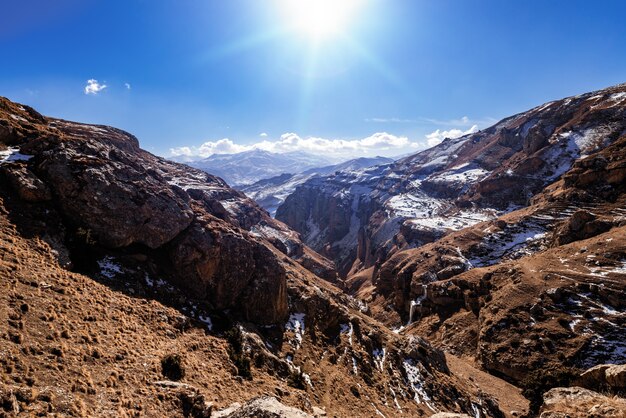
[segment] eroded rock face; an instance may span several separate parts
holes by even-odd
[[[135,244],[142,244],[152,248],[158,248],[171,240],[190,224],[193,218],[188,196],[173,189],[164,186],[164,182],[140,157],[104,141],[87,140],[81,141],[48,141],[43,139],[40,153],[45,155],[36,168],[46,179],[67,215],[93,232],[104,245],[111,247],[123,247]],[[132,145],[128,144],[131,151],[139,152]]]
[[[264,324],[276,323],[285,319],[287,312],[286,283],[286,272],[279,262],[275,254],[262,244],[251,237],[227,228],[214,219],[204,217],[198,219],[184,232],[171,243],[169,253],[177,275],[180,286],[187,289],[192,293],[210,301],[216,309],[226,309],[233,306],[239,307],[245,318],[251,321]]]

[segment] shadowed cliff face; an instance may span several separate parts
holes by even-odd
[[[297,234],[281,223],[272,219],[267,213],[242,194],[230,188],[220,179],[204,172],[164,160],[140,149],[137,139],[130,134],[111,127],[88,125],[43,117],[33,110],[1,99],[0,141],[5,147],[6,162],[0,168],[8,183],[23,199],[34,203],[48,202],[59,210],[68,230],[85,232],[91,241],[105,248],[125,251],[130,248],[163,254],[178,283],[195,295],[202,295],[219,309],[236,308],[245,318],[261,323],[281,322],[287,317],[286,284],[286,272],[275,250],[302,262],[318,274],[332,280],[335,274],[331,263],[306,248]],[[58,253],[66,254],[72,251],[62,248]],[[59,246],[64,239],[56,239]]]
[[[533,196],[558,179],[579,161],[615,142],[626,128],[626,86],[620,85],[603,90],[551,102],[503,120],[488,129],[456,139],[447,139],[437,146],[391,164],[358,171],[348,171],[310,180],[295,190],[278,209],[276,218],[283,221],[302,234],[303,240],[315,250],[335,260],[340,273],[345,276],[381,263],[398,250],[422,245],[440,238],[445,235],[528,205]]]

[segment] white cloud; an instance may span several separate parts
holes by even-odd
[[[259,136],[262,137],[268,137],[268,134],[264,132],[262,133],[260,133]]]
[[[84,88],[84,93],[88,95],[91,94],[95,95],[106,88],[108,87],[104,84],[99,84],[97,80],[93,79],[89,79],[88,81],[87,79],[87,84]]]
[[[208,141],[197,147],[189,147],[187,146],[170,149],[170,152],[173,157],[184,157],[191,158],[198,157],[205,158],[214,154],[229,154],[241,152],[251,149],[250,147],[236,144],[231,140],[226,138],[214,142]]]
[[[457,138],[465,135],[474,133],[478,131],[478,125],[473,125],[465,131],[458,129],[453,129],[445,131],[442,131],[439,129],[427,135],[426,134],[427,144],[430,147],[434,146],[442,142],[446,138]]]
[[[125,86],[127,90],[131,90],[131,87],[130,83],[124,83]]]
[[[343,139],[330,139],[315,137],[309,137],[303,138],[294,133],[285,133],[276,140],[270,140],[266,139],[252,144],[244,145],[237,144],[227,138],[216,141],[208,141],[197,147],[181,147],[169,149],[172,157],[195,158],[205,158],[213,154],[228,154],[258,149],[278,153],[301,151],[316,154],[325,155],[332,154],[338,157],[345,157],[350,158],[365,155],[374,155],[378,154],[395,155],[408,149],[413,150],[424,145],[410,142],[408,138],[403,136],[397,136],[384,132],[380,132],[365,138],[349,140]]]
[[[295,133],[285,133],[277,139],[265,139],[249,144],[238,144],[227,138],[216,141],[207,141],[199,146],[170,148],[170,156],[185,161],[208,157],[214,154],[230,154],[253,150],[263,150],[276,153],[294,152],[298,151],[347,159],[362,156],[371,156],[375,155],[392,156],[413,152],[440,144],[446,138],[457,138],[461,136],[474,133],[479,130],[477,125],[473,125],[466,130],[457,129],[443,130],[439,129],[425,136],[424,140],[412,142],[405,136],[398,136],[382,131],[361,139],[331,139],[316,137],[301,137]]]

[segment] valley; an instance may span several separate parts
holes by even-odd
[[[338,164],[293,162],[300,170],[233,173],[233,165],[257,168],[263,165],[224,156],[222,168],[174,162],[144,151],[134,135],[112,127],[72,122],[43,115],[27,105],[0,98],[0,354],[0,416],[65,416],[280,417],[369,416],[500,417],[623,416],[626,368],[626,84],[550,102],[504,119],[485,129],[453,139],[396,161],[382,157],[357,159]]]

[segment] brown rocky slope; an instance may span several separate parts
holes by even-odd
[[[298,235],[216,177],[158,158],[140,149],[135,137],[110,127],[79,124],[41,116],[33,109],[0,99],[0,291],[1,415],[10,416],[21,414],[71,416],[209,416],[211,411],[258,396],[272,396],[317,416],[428,416],[437,411],[463,412],[492,417],[510,415],[511,406],[525,403],[513,386],[506,394],[477,386],[465,375],[452,372],[443,353],[419,337],[398,335],[364,313],[365,307],[317,275],[333,278],[332,264],[302,244]]]

